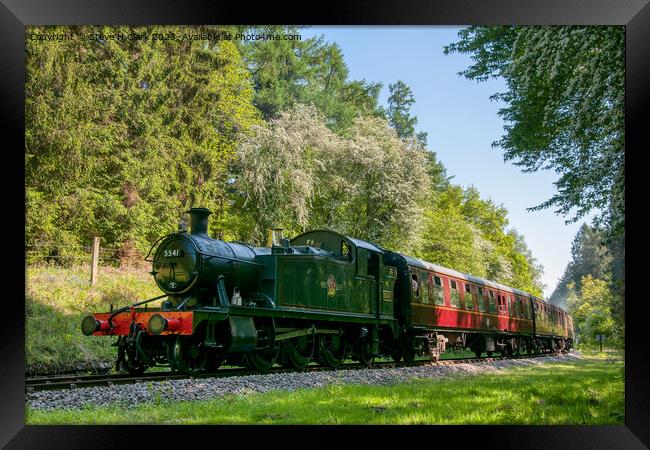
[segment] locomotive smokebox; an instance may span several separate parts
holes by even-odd
[[[188,212],[190,215],[190,233],[193,235],[207,237],[208,235],[208,216],[213,213],[209,209],[205,208],[191,208]]]
[[[206,296],[212,298],[217,291],[219,277],[223,277],[227,296],[231,297],[235,291],[244,296],[256,290],[260,274],[261,265],[255,261],[256,255],[253,247],[235,242],[225,242],[208,236],[208,218],[212,211],[206,208],[192,208],[186,212],[190,214],[190,233],[175,233],[167,236],[160,243],[154,253],[152,273],[157,284],[163,292],[175,296],[192,294]]]

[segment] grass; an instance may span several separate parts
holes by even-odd
[[[279,391],[241,396],[232,395],[208,401],[156,402],[144,404],[132,409],[116,407],[92,407],[80,411],[60,410],[47,412],[27,409],[27,424],[349,424],[590,424],[622,424],[624,420],[624,378],[622,361],[605,357],[591,356],[566,362],[512,368],[499,373],[465,376],[443,380],[418,380],[391,386],[337,385],[291,392]]]
[[[83,317],[90,312],[108,312],[111,304],[118,308],[139,300],[150,298],[161,294],[151,276],[144,270],[101,267],[94,287],[89,284],[90,270],[89,266],[80,266],[71,268],[51,267],[27,267],[26,272],[26,369],[28,373],[51,373],[74,370],[112,366],[116,357],[115,347],[110,347],[114,339],[102,337],[86,337],[81,333],[80,324]]]

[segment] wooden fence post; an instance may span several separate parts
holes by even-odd
[[[91,284],[93,287],[96,283],[96,278],[98,269],[99,251],[100,237],[94,237],[92,254],[91,275]]]

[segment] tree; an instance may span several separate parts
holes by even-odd
[[[396,131],[398,136],[403,139],[414,138],[426,148],[427,138],[427,132],[421,132],[416,134],[415,129],[418,120],[416,116],[411,117],[410,112],[411,106],[415,101],[410,87],[400,80],[393,84],[389,84],[390,97],[389,95],[387,113],[390,124]]]
[[[319,182],[325,167],[333,165],[326,160],[340,151],[341,139],[326,126],[324,118],[312,107],[297,105],[268,123],[254,127],[252,135],[239,147],[238,158],[232,170],[236,180],[236,192],[233,198],[238,209],[248,220],[250,227],[237,238],[259,244],[265,243],[266,229],[282,226],[290,236],[303,231],[313,220],[313,203],[318,191],[323,189]],[[336,170],[331,176],[339,176]]]
[[[332,189],[336,191],[347,185],[348,189],[344,202],[345,208],[340,210],[341,228],[345,233],[375,242],[390,249],[407,252],[417,247],[421,229],[421,217],[432,182],[427,169],[427,152],[417,143],[412,140],[403,141],[384,119],[375,117],[358,117],[350,129],[349,136],[331,168],[325,176],[324,183],[332,182]],[[339,177],[332,177],[333,173],[339,171]],[[335,181],[343,181],[340,185]]]
[[[398,250],[411,249],[419,234],[419,220],[430,181],[426,168],[424,151],[419,147],[412,147],[402,141],[382,118],[358,117],[344,138],[337,135],[326,126],[325,118],[313,107],[297,105],[265,126],[256,127],[252,136],[240,149],[236,170],[240,209],[250,214],[252,228],[250,238],[257,243],[262,241],[267,228],[280,225],[291,234],[310,228],[327,228]]]
[[[131,245],[143,252],[159,236],[175,229],[178,218],[188,207],[199,205],[216,210],[219,222],[226,186],[226,170],[241,137],[259,118],[252,102],[253,93],[248,72],[234,44],[226,41],[166,40],[117,40],[103,37],[119,33],[123,35],[143,33],[177,34],[196,33],[196,28],[178,27],[84,27],[37,28],[33,31],[74,35],[74,39],[57,42],[27,41],[25,162],[27,215],[26,244],[28,249],[39,243],[50,246],[47,251],[60,254],[70,248],[77,249],[96,235],[102,236],[104,245],[113,246]],[[221,32],[220,27],[203,27],[203,31]]]
[[[507,211],[501,206],[495,205],[492,201],[481,199],[478,191],[473,187],[464,190],[461,186],[449,185],[443,191],[433,193],[423,218],[424,227],[420,246],[415,254],[420,258],[467,273],[495,281],[541,296],[544,287],[541,281],[542,267],[533,257],[525,242],[524,238],[513,229],[506,231],[507,221]]]
[[[570,283],[568,287],[568,303],[569,311],[573,317],[575,330],[579,334],[581,341],[589,343],[595,343],[597,335],[601,334],[616,341],[620,340],[622,336],[615,334],[615,328],[610,308],[610,293],[607,282],[587,275],[581,279],[582,290],[577,292],[573,283]]]
[[[555,207],[558,214],[569,215],[576,210],[569,222],[576,221],[595,208],[604,211],[599,217],[613,236],[622,233],[624,225],[624,28],[617,26],[573,26],[551,27],[499,26],[493,27],[471,26],[459,32],[460,40],[445,47],[445,54],[457,52],[471,54],[474,64],[460,73],[469,79],[484,81],[491,77],[501,77],[507,82],[507,92],[494,94],[491,98],[505,102],[506,106],[498,111],[506,122],[504,136],[492,145],[504,148],[504,159],[523,167],[523,172],[533,172],[542,169],[553,169],[561,176],[556,183],[558,191],[552,198],[531,209]]]
[[[549,300],[552,303],[562,307],[566,306],[566,297],[568,293],[568,286],[572,283],[576,291],[580,292],[582,288],[581,281],[584,277],[588,275],[598,279],[608,279],[609,275],[612,258],[607,247],[603,245],[604,231],[583,224],[573,240],[571,251],[572,258],[567,266],[563,275]]]
[[[262,113],[266,120],[278,117],[283,112],[298,104],[313,104],[326,118],[328,126],[336,131],[344,130],[350,127],[357,115],[379,115],[378,100],[381,84],[359,80],[348,80],[349,71],[340,48],[336,43],[326,43],[322,35],[304,40],[278,40],[243,42],[237,42],[252,75],[255,91],[254,104]],[[300,28],[293,26],[261,26],[252,28],[248,31],[260,34],[297,34]]]

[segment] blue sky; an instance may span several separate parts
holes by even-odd
[[[322,34],[327,42],[336,42],[341,48],[348,66],[350,79],[364,79],[383,83],[380,100],[385,106],[388,98],[388,85],[402,79],[411,89],[416,101],[410,112],[419,119],[415,130],[428,132],[428,144],[447,169],[447,173],[454,176],[452,182],[466,187],[473,185],[480,191],[482,196],[504,206],[509,212],[510,225],[523,235],[534,256],[544,267],[543,282],[546,286],[544,296],[550,296],[570,259],[571,242],[584,220],[568,225],[564,223],[567,218],[554,214],[551,209],[529,213],[526,208],[535,206],[550,198],[555,192],[554,182],[559,177],[553,172],[522,173],[519,167],[503,161],[503,151],[490,145],[503,135],[503,122],[496,112],[504,104],[488,100],[493,93],[505,91],[505,83],[500,79],[477,83],[456,74],[472,63],[469,55],[444,55],[443,46],[456,41],[459,27],[439,26],[382,27],[376,26],[342,27],[319,27],[301,29],[303,39]]]

